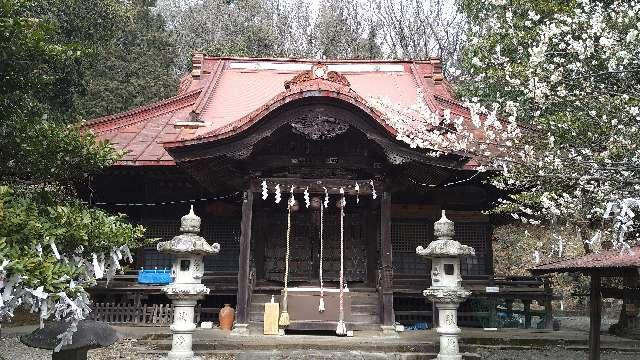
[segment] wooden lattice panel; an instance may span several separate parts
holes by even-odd
[[[239,220],[236,221],[232,220],[221,222],[208,221],[204,220],[201,229],[201,235],[210,243],[217,242],[222,246],[219,255],[205,257],[204,262],[206,271],[233,271],[238,269],[239,239]],[[161,241],[167,241],[180,233],[179,229],[180,225],[179,221],[173,220],[151,220],[144,223],[146,229],[145,238],[157,238]],[[144,263],[144,268],[167,268],[171,267],[171,255],[158,252],[154,245],[143,249]]]
[[[319,261],[319,226],[308,211],[302,210],[293,214],[290,247],[289,277],[290,281],[316,281],[318,277]],[[284,265],[286,238],[286,215],[278,210],[265,210],[259,214],[266,220],[260,222],[258,232],[266,234],[264,243],[255,246],[264,246],[264,273],[265,279],[275,281],[282,281],[284,272]],[[346,281],[364,281],[366,277],[367,262],[364,230],[362,224],[362,215],[356,211],[345,215],[345,231],[344,235],[345,277]],[[336,211],[326,211],[324,221],[323,277],[325,281],[337,281],[340,267],[340,247],[339,216]]]
[[[424,258],[416,255],[415,250],[418,245],[425,247],[433,240],[433,221],[426,221],[422,219],[394,219],[392,223],[391,235],[393,248],[393,261],[394,271],[405,274],[423,274],[428,271],[428,261]],[[455,239],[463,244],[471,246],[476,250],[476,257],[463,258],[461,271],[463,275],[470,275],[487,274],[487,245],[489,233],[489,223],[471,223],[455,222]]]
[[[416,254],[416,246],[426,246],[433,238],[433,223],[420,219],[409,219],[403,220],[393,219],[391,229],[391,237],[393,249],[393,263],[394,271],[398,273],[409,274],[423,274],[428,271],[428,260]]]
[[[487,253],[489,237],[490,224],[482,222],[483,223],[455,223],[455,239],[461,243],[473,247],[477,256],[464,258],[463,257],[461,270],[463,275],[482,275],[487,273],[487,259],[489,258]]]

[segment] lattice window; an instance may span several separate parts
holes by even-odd
[[[240,227],[240,220],[236,219],[222,222],[207,222],[203,224],[202,235],[209,243],[218,242],[221,247],[220,254],[213,256],[206,256],[204,259],[205,271],[237,271],[239,264],[239,249]]]
[[[167,241],[179,234],[180,221],[172,220],[154,220],[144,222],[145,230],[145,239],[156,238],[160,241]],[[171,254],[161,253],[157,251],[155,245],[143,248],[143,264],[145,268],[171,268],[172,258]]]
[[[215,256],[207,256],[204,260],[206,271],[237,271],[238,267],[239,241],[239,220],[219,221],[214,222],[203,220],[201,231],[201,235],[210,243],[217,242],[221,245],[221,250],[219,254]],[[179,220],[151,220],[143,223],[146,229],[145,238],[158,238],[158,241],[167,241],[180,233],[179,229],[180,225]],[[167,268],[171,267],[171,255],[158,252],[154,245],[143,249],[144,263],[144,268]]]
[[[391,234],[393,249],[393,261],[394,271],[407,274],[423,274],[427,272],[430,266],[426,259],[415,254],[415,250],[418,245],[427,246],[433,239],[433,222],[417,219],[394,219],[392,223]],[[487,274],[487,246],[489,227],[489,223],[465,223],[455,222],[455,239],[463,244],[471,246],[476,250],[476,257],[463,258],[461,265],[461,271],[463,275],[470,275]]]
[[[405,220],[392,220],[391,229],[391,238],[393,250],[393,266],[395,272],[409,274],[423,274],[428,271],[429,266],[428,262],[425,258],[418,256],[415,252],[416,247],[420,245],[425,246],[433,240],[433,223],[428,222],[421,219],[409,219]]]
[[[487,245],[489,233],[489,223],[455,223],[455,239],[461,243],[473,247],[476,252],[476,257],[471,257],[463,258],[461,271],[463,275],[481,275],[487,273],[487,260],[488,256],[487,251]]]

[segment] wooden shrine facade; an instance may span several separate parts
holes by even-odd
[[[123,160],[94,179],[86,188],[88,200],[114,212],[126,212],[132,220],[146,226],[148,238],[167,239],[177,234],[179,220],[191,203],[202,220],[202,236],[221,245],[220,255],[205,259],[204,283],[213,290],[201,308],[214,309],[223,302],[236,303],[237,323],[260,322],[260,304],[282,290],[287,222],[287,200],[292,187],[300,209],[291,215],[290,282],[293,287],[319,286],[320,252],[320,225],[323,229],[323,277],[327,287],[337,288],[340,225],[336,205],[341,187],[346,191],[347,204],[344,217],[345,275],[355,309],[365,309],[352,314],[353,322],[363,325],[393,325],[399,314],[412,312],[394,305],[394,297],[416,298],[424,305],[421,292],[429,286],[429,264],[415,254],[416,245],[426,246],[433,238],[433,225],[443,208],[455,223],[456,239],[475,248],[477,257],[463,261],[463,275],[477,282],[479,290],[492,278],[491,218],[483,214],[497,199],[497,190],[482,182],[484,174],[476,171],[470,158],[457,154],[434,156],[396,139],[397,131],[386,122],[383,114],[367,105],[367,98],[387,93],[405,104],[413,102],[419,88],[436,112],[446,107],[459,116],[468,117],[468,111],[456,103],[442,79],[438,61],[374,63],[351,61],[323,64],[301,61],[202,58],[194,57],[194,71],[182,81],[178,95],[170,99],[128,112],[90,121],[87,125],[101,138],[128,152]],[[159,288],[117,280],[106,287],[95,289],[103,295],[141,293],[149,299],[159,296]],[[150,247],[137,251],[135,268],[168,267],[170,259]],[[307,189],[310,198],[324,199],[325,187],[331,200],[321,223],[318,210],[306,207],[303,192]],[[543,298],[533,287],[530,293],[520,292],[534,299]],[[282,200],[276,203],[275,187],[279,186]],[[133,279],[136,273],[130,273],[119,280]],[[263,183],[267,184],[267,197],[263,200]]]
[[[169,237],[178,230],[177,222],[186,205],[180,201],[203,198],[211,200],[196,202],[198,213],[203,219],[203,235],[210,241],[221,242],[222,250],[219,256],[207,259],[205,266],[214,280],[217,273],[237,272],[237,283],[228,285],[225,293],[236,293],[237,323],[249,323],[252,294],[279,293],[283,279],[286,225],[286,202],[292,186],[300,209],[292,215],[290,278],[291,286],[319,286],[319,211],[304,207],[303,191],[307,190],[312,198],[324,199],[326,187],[330,200],[323,222],[324,236],[323,276],[327,287],[337,287],[339,268],[339,219],[336,204],[340,187],[347,190],[347,203],[345,221],[345,279],[352,292],[360,290],[377,293],[380,310],[368,315],[379,318],[379,324],[393,325],[394,272],[425,278],[429,264],[415,255],[415,246],[427,244],[433,238],[432,227],[440,208],[447,208],[459,225],[459,239],[475,247],[480,256],[467,262],[466,274],[485,275],[491,273],[491,225],[487,216],[479,212],[491,202],[491,191],[477,181],[469,181],[457,186],[438,186],[473,176],[477,172],[455,168],[464,162],[458,157],[431,158],[392,139],[357,110],[329,99],[317,98],[288,105],[259,129],[252,129],[230,141],[197,144],[172,151],[180,166],[173,168],[115,168],[94,183],[100,201],[111,204],[121,202],[159,205],[129,205],[130,215],[148,228],[149,236]],[[149,248],[138,252],[137,267],[167,267],[170,259]],[[276,184],[280,187],[283,200],[276,204],[274,191]],[[262,200],[262,182],[268,183],[268,198]],[[212,283],[213,293],[221,285]],[[353,189],[356,183],[361,187],[359,193]],[[118,192],[107,191],[117,185]]]

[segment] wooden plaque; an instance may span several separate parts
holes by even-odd
[[[264,335],[278,335],[279,306],[279,303],[265,303],[264,318]]]

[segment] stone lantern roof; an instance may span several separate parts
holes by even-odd
[[[431,258],[452,257],[471,256],[475,256],[475,251],[472,247],[462,244],[457,241],[453,240],[454,234],[454,223],[447,218],[444,210],[443,209],[441,219],[434,224],[434,234],[437,240],[431,242],[426,249],[421,246],[416,247],[416,253],[419,255]]]
[[[183,234],[176,236],[170,241],[161,242],[157,244],[157,250],[161,252],[182,253],[205,255],[216,255],[220,250],[220,246],[217,242],[211,245],[202,237],[197,234],[200,232],[201,219],[193,212],[193,206],[191,206],[190,212],[186,215],[182,217],[180,230]]]

